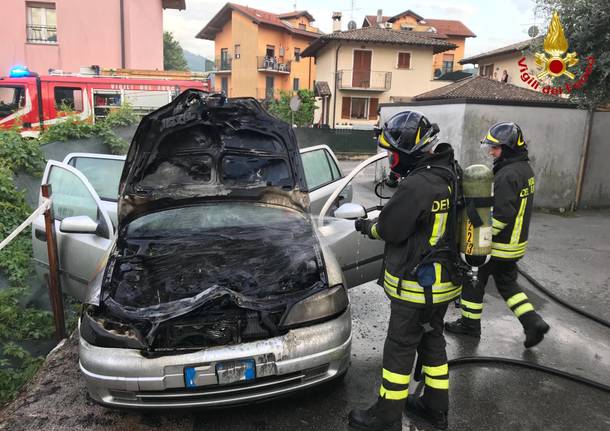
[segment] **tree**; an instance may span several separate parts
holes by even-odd
[[[610,11],[608,7],[608,0],[537,0],[537,5],[544,12],[548,22],[550,23],[553,11],[557,11],[569,45],[569,52],[577,52],[579,59],[579,63],[571,69],[577,77],[582,76],[588,64],[587,57],[591,56],[596,60],[585,86],[580,89],[573,90],[571,97],[582,106],[590,109],[610,103],[610,52],[608,45],[610,38]],[[562,77],[555,80],[555,84],[563,86],[567,83],[574,83],[570,79]],[[532,49],[536,51],[542,51],[542,44]]]
[[[290,106],[290,101],[293,95],[292,91],[282,91],[278,100],[274,100],[270,102],[268,110],[271,113],[282,120],[291,124],[295,124],[302,127],[310,126],[313,122],[314,118],[314,112],[316,108],[314,93],[309,90],[304,89],[298,90],[297,94],[301,100],[300,109],[294,113],[294,118]]]
[[[188,70],[187,62],[184,56],[183,50],[178,41],[174,38],[172,33],[165,31],[163,34],[163,46],[164,66],[164,70],[180,70],[184,71]]]

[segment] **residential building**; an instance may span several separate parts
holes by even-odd
[[[47,75],[50,69],[61,70],[65,72],[79,72],[81,67],[96,65],[102,68],[163,69],[163,8],[185,9],[185,0],[39,0],[35,1],[17,0],[2,0],[2,24],[0,28],[0,76],[7,75],[11,67],[25,64],[30,70]]]
[[[437,81],[433,79],[432,65],[434,55],[449,50],[455,49],[455,45],[443,40],[428,36],[424,33],[408,32],[375,27],[367,27],[346,31],[338,31],[319,37],[303,52],[303,57],[316,57],[318,85],[327,89],[324,93],[320,114],[319,123],[328,125],[333,128],[347,126],[369,128],[377,121],[377,105],[381,103],[408,99],[418,94],[450,83],[450,81]],[[340,21],[340,13],[334,13],[335,29]]]
[[[520,60],[525,57],[525,61],[521,63],[529,66],[526,72],[531,76],[535,76],[537,72],[535,68],[535,62],[533,54],[530,51],[530,44],[541,45],[544,36],[539,36],[536,38],[530,39],[465,58],[460,61],[461,64],[473,64],[478,66],[478,75],[485,76],[500,81],[504,78],[504,82],[526,88],[532,88],[529,84],[521,79],[522,68],[519,64]]]
[[[377,15],[367,15],[363,22],[362,27],[376,27],[389,28],[402,31],[426,32],[455,45],[455,49],[444,51],[433,56],[433,68],[436,78],[446,73],[462,69],[460,61],[464,56],[466,39],[477,36],[459,20],[434,19],[424,18],[409,9],[394,16],[383,16],[380,9]]]
[[[260,99],[277,98],[280,92],[313,88],[316,77],[316,68],[313,60],[309,58],[302,58],[302,53],[307,46],[321,35],[318,29],[312,26],[314,19],[307,11],[298,11],[281,14],[276,14],[228,2],[198,34],[197,38],[215,41],[215,52],[216,70],[214,87],[231,97],[254,97]]]

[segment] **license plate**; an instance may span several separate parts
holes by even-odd
[[[216,372],[218,379],[218,383],[222,385],[243,381],[255,380],[256,372],[255,361],[251,358],[246,360],[239,360],[220,363],[216,364]]]

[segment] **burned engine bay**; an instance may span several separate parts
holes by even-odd
[[[102,277],[99,303],[85,307],[80,334],[102,347],[132,347],[153,353],[227,345],[276,336],[287,331],[281,324],[282,318],[293,304],[328,287],[323,256],[307,210],[308,198],[296,140],[290,127],[266,113],[256,101],[249,99],[209,100],[188,90],[167,106],[144,118],[130,147],[120,184],[118,237]]]

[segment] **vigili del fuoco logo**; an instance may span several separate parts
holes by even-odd
[[[587,66],[583,74],[573,83],[566,82],[564,86],[543,85],[540,80],[545,80],[548,82],[553,83],[554,78],[565,76],[571,80],[575,80],[576,76],[569,69],[578,64],[579,60],[576,52],[568,53],[568,42],[566,38],[557,12],[555,10],[548,31],[543,43],[544,53],[539,52],[535,54],[535,63],[540,72],[533,76],[528,73],[529,68],[526,62],[526,57],[522,57],[518,62],[521,74],[520,79],[531,87],[536,90],[543,86],[542,93],[555,95],[570,94],[573,90],[582,88],[586,83],[593,68],[595,61],[593,56],[586,56]]]

